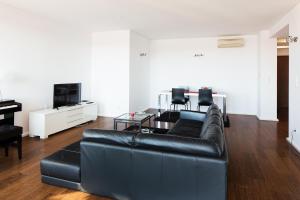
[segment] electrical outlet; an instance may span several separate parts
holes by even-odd
[[[4,119],[4,115],[0,115],[0,120],[3,120]]]

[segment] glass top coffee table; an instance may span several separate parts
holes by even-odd
[[[148,121],[149,124],[148,125],[149,131],[151,127],[151,118],[156,116],[154,115],[156,114],[146,113],[136,113],[133,115],[130,114],[130,113],[126,113],[122,115],[115,118],[114,119],[114,130],[118,130],[118,123],[124,123],[126,128],[127,128],[128,124],[138,125],[139,129],[137,130],[140,132],[142,132],[142,124]]]

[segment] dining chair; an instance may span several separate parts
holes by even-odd
[[[189,97],[185,97],[184,92],[185,94],[185,89],[181,88],[172,88],[172,102],[170,106],[170,110],[172,110],[172,105],[173,107],[174,105],[174,109],[173,110],[178,110],[178,105],[184,105],[186,110],[189,108],[188,105],[188,104],[190,101]]]
[[[213,104],[212,90],[210,89],[199,89],[198,104],[198,108],[199,112],[201,110],[201,106],[209,106]]]

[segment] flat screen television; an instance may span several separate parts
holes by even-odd
[[[53,107],[56,108],[64,106],[72,106],[80,103],[81,101],[81,83],[70,83],[68,84],[55,84],[54,87],[54,98]]]

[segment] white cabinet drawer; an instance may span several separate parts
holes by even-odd
[[[67,128],[70,128],[81,124],[84,123],[84,118],[83,117],[81,118],[77,118],[71,121],[68,121],[67,124]]]
[[[46,131],[47,135],[49,135],[53,133],[61,131],[61,130],[66,128],[66,113],[62,112],[54,115],[47,115],[45,119],[45,123]]]
[[[79,119],[85,118],[84,117],[84,113],[77,113],[79,114],[69,115],[66,120],[67,122],[67,123],[78,120]]]
[[[75,117],[78,115],[82,115],[84,112],[83,108],[80,108],[76,109],[70,110],[66,112],[67,116],[68,117],[72,117],[70,118]]]

